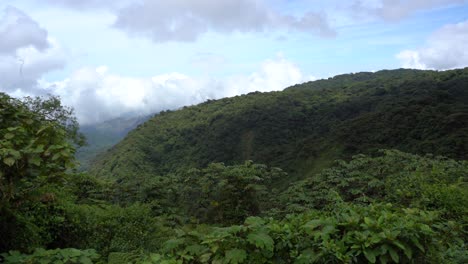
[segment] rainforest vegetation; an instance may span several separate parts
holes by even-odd
[[[397,70],[349,74],[289,87],[282,92],[256,93],[206,102],[174,111],[161,112],[131,131],[123,140],[94,159],[86,172],[78,170],[77,150],[85,144],[72,110],[62,105],[58,97],[15,99],[0,92],[0,244],[1,260],[7,263],[420,263],[467,263],[468,173],[468,68],[446,71]]]

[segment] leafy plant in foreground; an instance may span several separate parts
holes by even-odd
[[[288,216],[283,220],[253,217],[248,218],[243,225],[236,225],[224,228],[201,226],[195,229],[180,229],[177,236],[167,241],[161,252],[148,257],[148,263],[308,263],[418,263],[438,259],[441,253],[435,241],[438,235],[432,226],[436,218],[435,214],[426,212],[416,209],[397,209],[390,205],[378,204],[365,207],[347,204],[340,204],[334,212],[328,212],[313,211],[308,213]]]

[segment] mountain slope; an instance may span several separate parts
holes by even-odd
[[[337,158],[349,158],[356,153],[372,153],[381,148],[394,148],[413,153],[430,153],[444,155],[458,159],[467,159],[468,142],[468,68],[442,72],[410,70],[398,70],[340,75],[333,78],[297,85],[280,92],[256,93],[208,102],[174,111],[168,111],[152,118],[128,134],[126,138],[95,161],[90,170],[95,175],[120,180],[164,174],[193,167],[202,167],[211,162],[225,162],[229,164],[249,160],[283,168],[293,177],[302,178],[328,166]]]
[[[84,170],[88,168],[91,160],[92,160],[100,153],[105,151],[117,143],[125,137],[127,133],[142,123],[148,120],[151,116],[138,116],[140,117],[118,118],[109,120],[96,124],[85,125],[80,127],[80,132],[86,137],[87,145],[78,149],[76,155],[76,157],[80,164],[80,169]]]

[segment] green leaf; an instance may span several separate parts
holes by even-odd
[[[254,245],[258,248],[265,249],[269,251],[273,251],[274,246],[274,242],[272,238],[267,234],[263,233],[250,233],[247,238],[248,242],[249,242]]]
[[[162,258],[160,254],[151,254],[150,257],[151,261],[156,262],[160,260],[162,259],[160,258]]]
[[[407,259],[412,259],[412,256],[413,252],[411,248],[409,247],[407,247],[403,250],[404,254],[409,258]]]
[[[19,151],[15,150],[10,150],[9,152],[12,157],[16,159],[22,158],[21,157],[21,153]]]
[[[305,224],[304,227],[312,230],[322,225],[323,224],[323,220],[319,219],[315,219],[315,220],[310,221]]]
[[[205,263],[209,262],[210,259],[212,255],[211,253],[206,253],[202,255],[201,255],[199,259],[201,263]]]
[[[36,153],[40,153],[44,151],[44,145],[40,144],[42,145],[38,145],[34,151]]]
[[[365,249],[364,251],[364,255],[370,263],[375,263],[376,261],[376,255],[374,251],[374,250],[369,249]]]
[[[410,238],[413,244],[419,249],[423,252],[425,252],[425,249],[424,248],[419,241],[419,240],[414,237],[412,237]]]
[[[391,248],[389,251],[390,255],[392,259],[395,263],[399,263],[399,257],[398,253],[395,250]]]
[[[8,158],[3,159],[3,161],[6,165],[10,166],[10,167],[14,165],[15,161],[15,159],[11,157],[6,157]]]
[[[233,249],[226,251],[225,257],[226,263],[234,263],[232,264],[242,263],[246,260],[247,256],[247,254],[245,250],[235,248],[237,249]]]
[[[83,255],[82,251],[79,250],[74,248],[71,248],[68,250],[69,256],[73,257],[77,257],[81,255],[82,253]]]
[[[61,157],[61,153],[57,153],[53,155],[52,160],[53,161],[54,161]]]
[[[392,241],[394,245],[395,245],[400,248],[400,249],[405,250],[405,246],[400,242],[397,240],[393,240],[395,241]]]
[[[385,264],[388,263],[389,259],[387,255],[381,255],[379,258],[381,264]]]
[[[318,259],[320,255],[315,252],[314,249],[310,248],[303,250],[302,252],[297,258],[294,262],[295,264],[306,263],[315,263]]]
[[[204,252],[207,248],[206,247],[201,245],[195,244],[196,245],[191,245],[186,247],[185,251],[192,255],[199,255]]]
[[[84,264],[93,264],[93,262],[87,257],[82,256],[82,257],[79,258],[79,263]]]
[[[42,126],[36,133],[38,136],[40,134],[45,130],[49,128],[49,126]]]
[[[14,134],[10,133],[6,133],[4,136],[5,139],[9,140],[13,138],[14,136]]]
[[[368,217],[364,217],[364,221],[367,226],[368,224],[368,226],[372,224],[372,220]]]
[[[164,245],[164,249],[167,251],[173,250],[174,249],[178,247],[178,246],[183,244],[185,240],[182,238],[177,238],[175,239],[171,239],[165,242]]]
[[[32,165],[40,166],[41,162],[41,161],[40,157],[36,156],[33,156],[35,157],[31,157],[29,160],[29,163],[34,164]]]
[[[335,226],[333,225],[332,225],[329,224],[325,225],[321,231],[322,233],[322,235],[326,235],[334,233],[336,230]]]
[[[257,226],[262,225],[266,222],[265,221],[259,217],[248,217],[245,221],[244,223],[247,225]]]

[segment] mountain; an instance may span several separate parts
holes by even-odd
[[[76,155],[76,157],[80,164],[80,169],[84,170],[88,168],[91,160],[95,158],[98,154],[103,152],[117,143],[125,137],[129,131],[135,128],[140,124],[148,120],[151,116],[139,116],[137,117],[125,117],[108,120],[100,123],[84,125],[80,127],[80,132],[86,137],[87,145],[78,149]]]
[[[81,143],[75,124],[67,126],[71,112],[54,97],[23,102],[0,93],[0,194],[0,253],[6,263],[53,263],[57,262],[108,263],[425,263],[467,263],[466,231],[468,210],[467,138],[468,132],[468,69],[443,72],[403,70],[350,74],[294,86],[280,92],[251,94],[218,100],[159,114],[142,123],[126,120],[108,122],[89,128],[90,138],[108,144],[134,126],[121,142],[98,155],[88,173],[71,171],[75,160],[72,142]]]
[[[312,175],[329,166],[336,159],[348,160],[357,153],[372,154],[383,148],[392,148],[411,153],[443,155],[456,159],[468,159],[468,68],[441,72],[403,69],[340,75],[329,79],[310,82],[290,87],[281,92],[255,93],[217,100],[212,100],[175,111],[167,111],[155,116],[128,133],[122,141],[98,157],[89,169],[92,175],[117,180],[151,177],[194,167],[203,167],[212,162],[223,162],[227,164],[237,164],[247,160],[282,168],[290,175],[288,179],[280,179],[278,184],[286,183]]]

